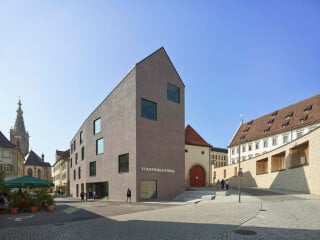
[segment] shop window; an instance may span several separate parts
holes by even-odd
[[[157,181],[152,181],[153,180],[149,181],[141,181],[141,196],[140,194],[141,199],[157,199]]]
[[[265,174],[268,173],[268,158],[263,159],[258,161],[256,161],[256,173],[257,175],[261,174]]]
[[[281,152],[281,153],[274,155],[271,157],[271,170],[272,172],[285,170],[286,166],[285,168],[285,152]]]
[[[309,142],[305,142],[305,143],[299,145],[295,147],[290,149],[291,158],[290,161],[290,168],[294,168],[303,166],[308,164],[309,152]]]

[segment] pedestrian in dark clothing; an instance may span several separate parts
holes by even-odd
[[[81,197],[81,201],[84,201],[84,192],[81,192],[80,195]]]
[[[131,204],[131,191],[129,187],[127,190],[127,198],[126,202],[128,202],[129,199]]]
[[[229,180],[227,178],[225,182],[226,186],[226,190],[230,189],[229,188]]]
[[[221,181],[221,188],[224,189],[225,181],[223,178]]]
[[[93,191],[93,199],[95,202],[96,196],[96,191]]]

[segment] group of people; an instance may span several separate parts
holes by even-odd
[[[87,198],[85,199],[87,202],[88,197],[88,193],[86,193],[82,191],[80,194],[81,200],[82,201],[84,201],[85,196]],[[96,196],[96,191],[93,191],[92,193],[92,197],[95,202]]]
[[[220,189],[220,186],[223,191],[224,189],[225,186],[227,191],[228,189],[229,191],[229,181],[227,178],[226,180],[222,179],[220,182],[219,178],[216,184],[217,189]]]
[[[82,191],[80,194],[81,200],[81,201],[85,201],[86,200],[87,202],[88,195],[86,194],[89,194]],[[131,204],[131,191],[129,187],[127,190],[126,196],[127,196],[126,202],[130,202]],[[96,196],[96,191],[93,191],[92,193],[92,197],[95,202]]]

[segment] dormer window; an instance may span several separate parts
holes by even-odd
[[[246,124],[249,126],[251,126],[253,122],[253,120],[249,122]]]
[[[310,112],[312,109],[312,105],[309,106],[304,109],[304,112]]]
[[[306,117],[300,118],[300,122],[302,123],[306,121],[308,119],[308,115],[304,116]]]
[[[270,127],[268,127],[268,128],[264,130],[264,132],[265,134],[269,132],[270,131]]]
[[[272,119],[268,121],[268,125],[270,126],[274,121],[274,119]]]
[[[271,115],[274,119],[275,116],[277,116],[278,111],[273,112]]]
[[[290,121],[287,121],[283,124],[282,125],[283,128],[289,125]]]
[[[293,112],[289,113],[288,115],[286,115],[285,119],[287,120],[291,118],[293,116]]]

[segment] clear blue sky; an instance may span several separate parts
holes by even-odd
[[[0,129],[9,139],[9,129],[13,127],[16,115],[18,96],[21,96],[26,128],[30,135],[30,147],[38,154],[44,153],[47,161],[54,163],[55,149],[64,150],[69,148],[70,141],[85,119],[122,79],[136,63],[163,45],[185,84],[185,125],[189,124],[214,146],[226,148],[240,122],[240,114],[247,121],[320,93],[320,0],[272,0],[188,1],[184,0],[152,1],[93,1],[24,1],[0,0],[0,100],[1,104]]]

